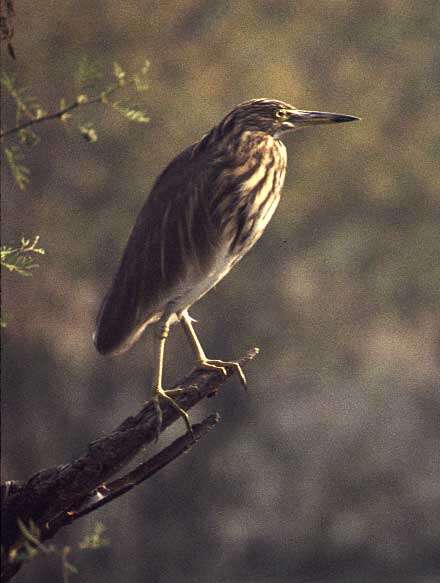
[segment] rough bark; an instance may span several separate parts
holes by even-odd
[[[69,463],[39,471],[24,483],[6,482],[2,485],[2,565],[1,582],[9,582],[22,566],[20,550],[25,542],[25,536],[19,526],[19,520],[25,525],[33,524],[38,529],[40,542],[51,539],[60,528],[70,524],[79,518],[114,500],[150,477],[197,443],[200,438],[208,433],[219,421],[219,415],[210,415],[201,423],[193,426],[193,435],[186,433],[148,460],[144,461],[121,477],[110,479],[127,466],[141,449],[156,439],[156,419],[153,406],[150,401],[134,416],[128,417],[111,433],[90,443],[85,454]],[[175,399],[181,408],[188,410],[204,398],[214,396],[221,386],[233,372],[233,368],[228,368],[226,377],[219,371],[196,370],[175,386],[184,390]],[[181,418],[176,410],[164,401],[162,407],[163,412],[162,431]],[[238,361],[243,365],[256,356],[257,348]]]

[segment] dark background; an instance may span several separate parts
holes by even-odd
[[[440,241],[439,2],[395,0],[291,2],[126,1],[69,1],[37,3],[25,0],[16,5],[15,64],[4,56],[4,66],[50,110],[56,110],[61,96],[75,97],[73,74],[84,54],[110,72],[114,59],[131,71],[150,59],[150,89],[143,102],[152,122],[145,126],[131,124],[107,108],[92,107],[73,117],[67,132],[54,122],[38,128],[42,143],[29,151],[26,162],[32,171],[30,188],[22,193],[3,169],[3,242],[38,235],[47,252],[33,278],[3,275],[3,308],[9,321],[3,337],[3,479],[25,479],[39,469],[62,463],[83,452],[88,442],[111,429],[147,399],[152,372],[151,331],[126,355],[111,360],[96,354],[91,338],[97,309],[115,270],[131,226],[157,174],[172,157],[212,127],[237,103],[253,97],[279,98],[300,107],[362,116],[356,124],[311,129],[286,137],[289,165],[284,194],[277,213],[259,244],[226,279],[192,309],[209,357],[235,358],[256,344],[262,354],[246,369],[250,388],[246,396],[235,378],[219,398],[192,412],[194,422],[208,411],[219,410],[224,422],[198,447],[144,485],[98,513],[88,516],[58,536],[55,543],[72,545],[72,561],[81,572],[73,581],[185,583],[189,582],[400,581],[431,583],[440,578],[440,292]],[[166,377],[171,384],[193,365],[181,329],[175,328],[167,352]],[[59,558],[38,557],[17,576],[17,582],[62,581]],[[98,520],[104,522],[111,545],[98,551],[78,551],[76,545]],[[94,119],[99,141],[89,145],[75,129],[79,122]],[[14,124],[10,103],[5,98],[5,125]]]

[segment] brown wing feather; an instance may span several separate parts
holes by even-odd
[[[194,153],[194,145],[188,148],[175,158],[159,177],[138,217],[130,236],[119,268],[98,315],[94,339],[97,350],[104,354],[125,352],[137,340],[146,325],[159,317],[167,302],[167,293],[183,280],[188,265],[197,265],[202,273],[208,269],[219,234],[217,227],[211,224],[209,205],[206,188],[207,183],[214,191],[218,176],[215,163],[209,166],[210,172],[206,176],[206,160],[201,161],[205,172],[201,171],[200,159],[204,157],[200,152]]]

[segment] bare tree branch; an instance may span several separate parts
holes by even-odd
[[[159,453],[119,478],[109,482],[110,478],[123,469],[143,447],[156,439],[156,418],[153,404],[149,401],[135,416],[126,418],[112,433],[90,443],[85,454],[69,463],[40,471],[23,484],[16,482],[6,482],[2,487],[2,582],[10,581],[23,564],[20,550],[26,541],[17,519],[26,525],[33,524],[38,529],[40,542],[49,539],[62,527],[112,501],[146,480],[186,451],[219,422],[218,415],[210,416],[200,424],[193,426],[194,437],[186,433]],[[183,392],[174,398],[182,409],[188,410],[205,398],[216,395],[220,387],[235,371],[232,367],[227,369],[227,376],[218,371],[196,370],[177,385]],[[163,413],[161,432],[180,418],[179,413],[166,401],[162,405]],[[253,349],[238,362],[243,365],[256,356],[258,349]]]
[[[114,480],[100,487],[83,501],[79,508],[74,511],[62,512],[47,524],[47,538],[51,537],[58,529],[94,511],[126,493],[155,474],[182,454],[188,451],[205,435],[219,423],[220,417],[217,413],[207,417],[199,424],[192,425],[193,435],[187,432],[150,459],[140,464],[135,468],[120,478]]]

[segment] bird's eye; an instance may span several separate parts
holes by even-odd
[[[289,116],[289,113],[284,109],[279,109],[281,110],[277,110],[276,115],[277,118],[282,121],[286,120]]]

